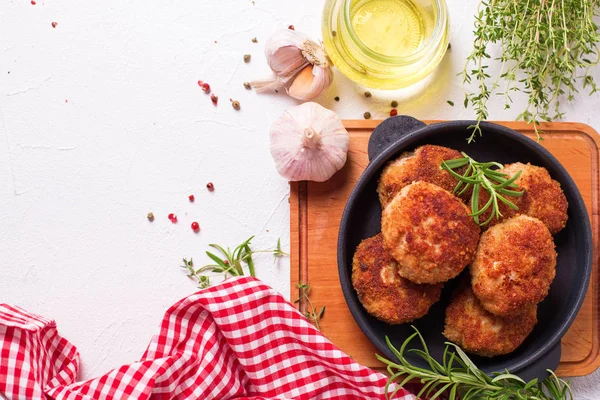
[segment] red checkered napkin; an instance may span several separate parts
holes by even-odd
[[[17,307],[0,304],[0,394],[9,399],[67,399],[72,400],[95,399],[304,399],[384,399],[386,377],[354,362],[323,336],[288,302],[278,293],[254,278],[243,277],[229,280],[217,286],[196,293],[176,303],[165,314],[158,334],[153,339],[139,362],[117,368],[98,378],[76,383],[79,360],[78,350],[58,334],[54,321],[30,313]],[[401,389],[395,399],[414,400],[414,396]]]

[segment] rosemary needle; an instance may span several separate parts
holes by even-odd
[[[396,363],[376,354],[377,359],[386,365],[390,377],[386,385],[386,398],[393,398],[399,389],[413,379],[418,380],[424,385],[416,397],[433,400],[438,399],[443,395],[450,400],[484,400],[507,400],[511,399],[528,400],[572,400],[573,396],[568,383],[555,375],[552,371],[548,370],[550,376],[541,383],[536,378],[528,383],[516,375],[507,372],[497,373],[490,377],[478,368],[461,348],[452,343],[447,343],[440,363],[429,353],[426,343],[419,331],[413,326],[415,332],[405,340],[399,350],[395,348],[386,335],[386,340],[388,347],[397,359]],[[413,365],[406,359],[406,353],[416,354],[419,358],[426,362],[426,367]],[[416,337],[420,341],[421,349],[414,348],[406,349]]]
[[[458,196],[463,194],[470,188],[472,188],[471,202],[471,215],[479,226],[487,225],[494,218],[498,219],[502,217],[499,207],[501,202],[515,210],[519,209],[515,204],[505,197],[518,197],[522,196],[524,192],[520,190],[514,182],[520,177],[521,171],[511,177],[499,171],[504,166],[496,162],[479,162],[468,156],[466,153],[462,152],[463,158],[442,161],[440,168],[447,171],[459,181],[452,192]],[[488,192],[489,196],[489,200],[480,209],[480,194],[482,189]],[[479,217],[491,207],[492,211],[490,215],[485,221],[481,222]],[[467,168],[462,176],[453,170],[467,166]]]
[[[188,269],[188,276],[198,282],[198,286],[201,290],[211,285],[210,276],[204,274],[208,272],[220,274],[225,278],[232,276],[241,276],[248,275],[255,277],[255,269],[253,255],[257,253],[271,253],[276,260],[281,257],[290,255],[282,250],[280,239],[278,239],[276,248],[272,250],[253,250],[249,247],[254,236],[248,239],[236,247],[232,251],[228,248],[215,244],[208,245],[222,254],[219,256],[209,251],[206,252],[207,256],[215,263],[206,265],[198,269],[195,269],[192,259],[188,260],[184,258],[182,268]]]

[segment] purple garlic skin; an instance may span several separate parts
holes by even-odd
[[[270,132],[270,148],[278,173],[285,178],[291,181],[301,181],[305,180],[323,182],[331,178],[346,163],[349,140],[348,134],[337,114],[315,103],[309,102],[286,110],[280,118],[273,123]]]

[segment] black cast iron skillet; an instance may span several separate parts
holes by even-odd
[[[545,167],[553,178],[560,183],[569,203],[567,227],[554,236],[558,255],[556,277],[551,286],[548,297],[538,306],[538,323],[532,333],[518,349],[511,354],[491,358],[472,356],[473,361],[487,374],[507,369],[527,380],[535,378],[542,380],[548,376],[546,369],[555,369],[558,365],[561,353],[560,341],[575,318],[585,297],[590,277],[593,253],[591,226],[583,200],[573,180],[564,168],[543,146],[515,131],[492,123],[482,123],[483,137],[477,139],[475,143],[467,144],[468,128],[474,121],[458,121],[433,124],[428,126],[412,117],[398,116],[385,120],[374,131],[370,139],[368,151],[370,162],[351,193],[342,217],[338,241],[338,265],[340,281],[346,301],[358,325],[384,356],[393,360],[394,356],[386,346],[385,335],[398,348],[413,331],[409,324],[392,326],[382,322],[369,315],[359,302],[351,281],[352,257],[357,246],[362,240],[380,232],[381,209],[376,190],[378,179],[384,165],[404,152],[425,144],[436,144],[467,152],[472,157],[480,161],[497,161],[501,163],[523,162]],[[426,316],[412,323],[422,333],[433,356],[440,361],[447,340],[442,336],[445,309],[452,291],[460,278],[445,284],[441,300],[433,306]],[[406,356],[412,363],[425,367],[425,363],[411,353]],[[412,345],[418,347],[415,340]]]

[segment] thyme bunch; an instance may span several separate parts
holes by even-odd
[[[537,379],[527,382],[517,376],[506,371],[502,373],[496,373],[492,378],[478,368],[460,347],[447,341],[441,363],[437,361],[429,352],[426,344],[420,332],[413,326],[415,333],[405,340],[399,350],[394,347],[386,335],[386,341],[389,348],[397,359],[396,363],[376,354],[377,359],[386,365],[390,377],[386,385],[386,398],[393,398],[399,389],[412,380],[418,380],[424,385],[416,397],[432,400],[439,399],[443,394],[450,400],[478,400],[572,400],[573,396],[569,384],[555,375],[553,371],[549,370],[550,376],[541,383]],[[427,363],[428,367],[419,367],[412,364],[405,358],[406,352],[415,354]],[[421,349],[406,349],[415,337],[421,342]],[[396,383],[395,387],[391,386]]]
[[[504,96],[505,109],[510,108],[514,92],[524,92],[528,97],[527,107],[517,118],[532,124],[539,140],[539,122],[562,118],[564,114],[560,107],[561,98],[571,100],[578,91],[578,83],[589,90],[590,95],[599,91],[589,70],[599,63],[600,32],[593,18],[600,14],[600,0],[482,0],[475,17],[474,46],[461,73],[464,86],[475,86],[466,92],[464,102],[466,108],[470,103],[475,110],[477,123],[471,126],[472,131],[468,141],[472,142],[477,135],[482,136],[480,122],[488,118],[488,101],[492,94]],[[494,80],[488,71],[491,58],[489,48],[498,43],[502,54],[494,60],[500,61],[500,73]]]
[[[280,239],[277,242],[276,248],[271,250],[252,250],[250,246],[253,236],[235,247],[233,251],[228,248],[215,244],[208,245],[217,250],[222,256],[218,256],[210,251],[206,251],[207,256],[215,263],[195,269],[192,259],[188,260],[184,258],[182,268],[188,269],[188,277],[198,282],[198,288],[203,289],[211,286],[210,276],[205,273],[221,274],[224,280],[231,276],[241,276],[246,275],[255,276],[255,269],[253,255],[259,253],[269,253],[273,254],[275,260],[284,256],[290,255],[282,250]]]
[[[494,218],[499,218],[503,216],[499,208],[500,202],[517,211],[517,206],[505,197],[519,197],[523,195],[524,191],[514,190],[518,188],[514,182],[520,177],[521,171],[511,177],[497,170],[503,168],[502,164],[495,162],[479,162],[469,157],[466,153],[462,152],[463,157],[457,159],[442,161],[440,168],[447,171],[459,181],[453,190],[453,193],[459,196],[466,192],[472,186],[471,207],[471,215],[477,224],[481,226],[487,225]],[[490,198],[483,207],[479,208],[479,202],[480,193],[482,189],[488,192]],[[491,214],[485,221],[481,222],[479,217],[491,207],[492,209]],[[453,170],[467,165],[468,167],[462,176]]]

